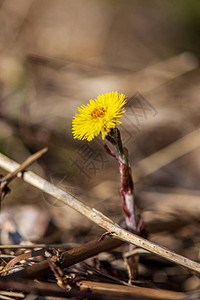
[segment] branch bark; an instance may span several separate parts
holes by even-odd
[[[108,237],[104,238],[106,239],[101,240],[101,241],[97,239],[93,241],[87,243],[83,245],[73,249],[66,251],[62,254],[62,266],[64,267],[68,267],[79,262],[96,255],[102,252],[111,250],[122,245],[124,242],[120,240],[115,239]],[[5,277],[10,280],[18,278],[33,279],[40,277],[47,274],[51,271],[47,260],[44,260],[44,261],[31,265],[22,270],[10,274]]]

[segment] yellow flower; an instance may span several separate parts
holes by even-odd
[[[73,119],[72,124],[72,130],[74,137],[80,140],[86,139],[90,141],[96,136],[100,133],[102,134],[102,139],[104,140],[106,136],[112,128],[115,128],[116,124],[122,123],[116,119],[120,119],[122,115],[125,111],[123,109],[126,102],[126,98],[124,94],[120,94],[117,92],[111,92],[113,93],[108,93],[100,95],[94,100],[90,100],[87,105],[82,105],[79,109],[78,107],[79,114],[76,113]]]

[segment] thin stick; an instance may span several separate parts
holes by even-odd
[[[142,297],[149,299],[164,299],[162,300],[170,299],[174,299],[172,300],[178,299],[182,299],[188,295],[184,293],[165,290],[161,290],[150,288],[134,286],[126,286],[115,284],[96,282],[86,281],[84,280],[77,283],[77,285],[81,288],[79,289],[83,291],[85,290],[89,290],[93,292],[93,293],[117,296],[124,296],[122,297],[129,296]]]
[[[1,188],[6,184],[7,184],[13,180],[18,174],[19,173],[23,172],[26,169],[34,162],[38,159],[45,153],[48,151],[48,148],[46,147],[41,150],[28,157],[17,169],[11,172],[1,179]]]
[[[170,261],[185,267],[200,274],[200,264],[182,256],[175,253],[165,248],[136,235],[127,231],[123,229],[117,224],[107,217],[98,211],[93,208],[87,206],[71,195],[47,181],[30,171],[25,172],[23,177],[24,181],[25,181],[51,196],[55,197],[57,199],[61,202],[71,207],[109,232],[111,232],[113,237],[115,237],[126,242],[131,243],[146,250],[165,258]],[[0,154],[0,166],[8,171],[12,172],[20,166],[18,164],[2,154]]]

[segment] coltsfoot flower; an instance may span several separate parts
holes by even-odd
[[[120,94],[117,92],[111,92],[113,93],[108,93],[100,95],[94,100],[90,100],[89,103],[78,108],[79,113],[80,114],[76,113],[72,121],[72,130],[74,138],[81,140],[88,139],[86,140],[90,141],[96,136],[101,133],[103,141],[106,136],[112,128],[115,128],[117,124],[122,123],[117,119],[121,118],[123,113],[125,112],[124,107],[126,103],[126,98],[124,94]]]

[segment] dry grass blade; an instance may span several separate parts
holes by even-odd
[[[29,251],[27,252],[17,256],[8,262],[8,264],[4,267],[3,272],[6,271],[19,262],[23,260],[30,259],[30,258],[39,256],[44,255],[45,251],[45,249],[37,249],[39,250],[35,250]]]
[[[5,291],[0,291],[0,295],[5,296],[16,297],[14,299],[20,299],[20,298],[24,299],[25,295],[22,293],[17,292]],[[12,299],[14,298],[10,298]]]

